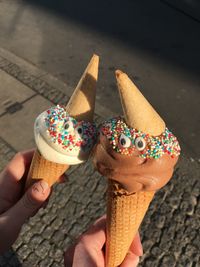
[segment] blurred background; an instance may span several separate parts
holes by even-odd
[[[140,266],[174,266],[193,267],[200,266],[199,243],[199,229],[200,203],[199,199],[200,125],[200,1],[196,0],[118,0],[86,1],[48,0],[0,0],[0,150],[1,170],[17,151],[23,150],[34,146],[33,131],[33,122],[38,114],[54,103],[66,103],[91,57],[95,53],[100,56],[99,80],[97,90],[96,119],[98,123],[107,117],[122,114],[114,73],[115,69],[120,69],[128,74],[165,121],[167,125],[179,139],[182,149],[182,158],[171,182],[158,193],[150,208],[141,230],[145,253]],[[20,237],[11,251],[0,258],[0,266],[62,266],[62,251],[71,244],[76,236],[83,232],[93,220],[105,212],[106,180],[95,173],[89,162],[68,172],[69,182],[64,186],[58,185],[46,210],[41,212],[25,226]],[[79,178],[81,172],[84,178]]]

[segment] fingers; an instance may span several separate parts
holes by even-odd
[[[138,256],[142,256],[143,254],[143,250],[140,237],[139,233],[138,231],[130,247],[130,251],[136,255]]]
[[[35,213],[42,205],[46,200],[48,197],[50,193],[50,189],[47,182],[40,180],[30,187],[19,201],[11,208],[5,213],[2,215],[6,216],[7,226],[11,229],[17,227],[15,228],[21,227],[21,226],[26,220],[27,219],[35,214]]]
[[[72,247],[66,251],[65,256],[65,266],[67,267],[71,267],[73,262],[73,267],[80,267],[78,266],[87,267],[103,267],[105,266],[104,255],[102,251],[102,249],[105,243],[106,237],[105,230],[106,224],[106,220],[105,216],[103,216],[92,225],[88,231],[80,237],[79,241],[77,245]]]
[[[84,235],[80,238],[81,242],[82,242],[86,244],[92,244],[93,247],[98,250],[102,249],[105,243],[106,239],[106,233],[105,235],[106,229],[106,217],[105,215],[101,217],[83,234]],[[94,243],[94,238],[96,238],[95,242]]]
[[[3,183],[6,178],[6,183],[12,182],[15,181],[19,181],[23,176],[27,167],[29,167],[34,153],[34,149],[26,151],[17,153],[11,161],[10,161],[1,174],[0,179],[0,183]]]
[[[139,261],[139,256],[136,255],[131,252],[128,252],[128,255],[127,253],[126,257],[123,262],[120,266],[121,267],[136,267],[138,265]]]
[[[18,236],[22,226],[27,219],[31,216],[35,214],[37,210],[38,210],[48,197],[50,192],[50,189],[47,183],[43,181],[38,181],[38,182],[28,189],[28,190],[18,202],[0,216],[0,253],[2,253],[10,248],[10,246],[14,243]]]
[[[123,262],[120,266],[121,267],[136,267],[138,265],[139,261],[139,256],[142,256],[143,254],[143,250],[141,242],[139,233],[137,231],[137,233],[130,247],[129,251],[126,256]]]

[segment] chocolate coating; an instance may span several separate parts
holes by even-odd
[[[161,188],[169,181],[172,176],[174,169],[174,167],[179,157],[172,157],[166,153],[161,157],[157,159],[145,159],[139,156],[140,152],[136,150],[133,155],[123,155],[114,151],[108,140],[101,132],[99,140],[94,149],[93,157],[93,161],[95,166],[100,173],[110,179],[118,181],[128,192],[151,191],[155,191]]]

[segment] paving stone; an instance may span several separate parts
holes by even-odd
[[[42,259],[44,259],[48,256],[49,250],[50,252],[51,247],[48,241],[46,240],[43,241],[43,242],[39,244],[39,245],[35,251],[36,255]]]
[[[157,219],[155,223],[155,226],[160,229],[162,229],[165,223],[165,219],[166,220],[165,216],[161,215],[159,216],[158,214]]]
[[[11,75],[19,81],[23,83],[22,84],[26,85],[30,87],[29,84],[33,83],[34,81],[37,77],[37,74],[36,76],[32,75],[26,71],[25,71],[15,64],[4,64],[4,66],[2,68],[4,71],[10,75]]]
[[[21,70],[21,68],[17,65],[13,63],[7,63],[9,64],[5,64],[2,66],[3,70],[4,70],[10,75],[14,77],[17,77],[19,74]]]
[[[31,245],[35,248],[37,248],[42,241],[43,239],[41,235],[33,235],[31,238]]]
[[[69,99],[69,96],[68,96],[64,93],[51,85],[45,81],[45,77],[44,79],[38,78],[35,79],[30,81],[27,85],[35,91],[50,101],[55,104],[61,104],[66,105]]]
[[[41,260],[36,254],[34,248],[33,249],[33,250],[31,254],[30,254],[26,260],[26,266],[28,267],[30,266],[33,267],[31,266],[35,267],[39,267],[39,261],[41,261]]]
[[[197,260],[199,256],[199,247],[200,246],[196,247],[192,244],[188,244],[185,248],[185,255],[186,255],[194,260]]]
[[[17,239],[13,245],[13,248],[16,250],[21,246],[24,244],[22,239],[21,236],[21,234],[24,232],[22,232]]]
[[[40,234],[43,232],[46,226],[45,224],[44,224],[40,221],[39,221],[31,228],[30,232],[33,234],[39,235]]]
[[[174,267],[175,265],[175,257],[172,255],[165,255],[162,259],[161,264],[160,265],[164,267],[169,267],[167,266]]]
[[[54,231],[59,229],[62,223],[62,219],[61,221],[60,218],[56,218],[53,222],[52,220],[51,227],[52,227]]]
[[[79,234],[80,235],[82,228],[82,227],[81,223],[77,223],[79,222],[75,223],[74,223],[69,231],[69,235],[74,238],[78,238]]]
[[[26,224],[25,223],[22,227],[22,231],[25,233],[26,231],[26,233],[30,231],[31,229],[30,225]]]
[[[60,263],[54,262],[51,264],[51,267],[60,267]]]
[[[193,262],[194,261],[190,258],[184,255],[182,255],[179,260],[177,265],[175,266],[177,266],[192,267],[194,267],[192,266],[198,267],[197,263]]]
[[[0,57],[0,68],[2,68],[2,69],[9,65],[10,63],[11,65],[10,61],[9,61],[4,58]]]
[[[31,252],[30,246],[26,245],[28,244],[24,244],[17,250],[17,254],[21,257],[19,258],[23,260],[26,259],[28,257]]]
[[[9,107],[15,103],[23,103],[23,102],[31,97],[36,94],[35,92],[28,87],[21,83],[17,80],[5,72],[1,70],[0,71],[0,79],[1,83],[0,88],[0,115],[7,111],[8,107]]]
[[[0,51],[0,55],[1,53],[0,60],[0,66],[3,67],[4,67],[12,62],[12,64],[19,66],[20,70],[20,72],[26,72],[27,74],[27,75],[31,76],[31,75],[36,77],[41,76],[46,74],[46,71],[39,69],[38,68],[19,57],[9,51],[4,49],[1,46]],[[1,63],[3,60],[4,61],[4,65],[3,62],[1,66]]]
[[[40,222],[40,218],[37,213],[37,216],[34,216],[30,218],[28,222],[29,222],[29,228],[30,226],[32,230],[34,225],[35,226],[38,222],[39,223]]]
[[[45,110],[52,104],[40,96],[36,96],[23,105],[23,109],[22,109],[11,115],[12,114],[7,114],[0,118],[0,129],[4,129],[1,133],[1,137],[8,143],[17,151],[19,151],[33,147],[35,147],[35,144],[33,134],[33,127],[35,119],[41,112]]]
[[[42,267],[48,267],[52,265],[53,261],[54,260],[50,257],[47,257],[47,258],[39,262],[39,266]]]
[[[53,231],[52,227],[50,226],[49,226],[45,228],[42,234],[43,238],[50,240],[54,232]]]
[[[51,238],[52,241],[56,244],[61,240],[63,239],[63,232],[59,230],[58,230],[54,232]]]
[[[154,245],[151,250],[151,255],[152,255],[158,258],[159,260],[161,258],[164,253],[159,246],[160,245],[155,246],[157,245]]]
[[[55,248],[53,254],[53,259],[56,261],[61,262],[62,256],[63,258],[63,253],[64,253],[61,249]]]
[[[27,234],[24,234],[22,238],[23,238],[23,243],[28,244],[29,244],[30,241],[32,237],[33,233],[30,231],[28,232],[25,233]]]
[[[149,267],[155,267],[157,263],[157,258],[155,257],[151,257],[146,259],[144,265],[142,261],[139,265],[139,267],[143,266],[142,267],[144,266]]]
[[[74,241],[71,237],[67,236],[65,236],[62,246],[64,249],[64,251],[68,249],[72,244],[73,246]]]

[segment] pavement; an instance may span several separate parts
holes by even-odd
[[[171,9],[163,3],[173,1],[156,1],[141,8],[139,1],[126,1],[128,8],[123,6],[122,11],[134,14],[134,19],[140,19],[140,31],[133,23],[125,32],[122,26],[116,34],[111,36],[111,29],[120,26],[117,20],[120,8],[114,8],[117,12],[113,22],[109,29],[102,28],[104,24],[99,24],[98,15],[94,25],[98,31],[88,26],[90,21],[86,21],[86,17],[73,12],[73,7],[66,18],[58,8],[56,15],[53,11],[54,5],[46,7],[54,1],[10,1],[0,0],[0,7],[0,46],[0,160],[0,170],[4,167],[17,151],[34,147],[33,123],[37,115],[51,105],[59,103],[66,104],[93,51],[101,56],[99,91],[97,97],[95,120],[99,123],[106,118],[120,113],[121,109],[113,76],[114,69],[118,67],[128,72],[168,123],[169,127],[179,138],[183,154],[170,183],[157,193],[150,207],[140,230],[145,255],[141,259],[140,267],[200,267],[199,245],[200,241],[199,225],[200,209],[200,168],[199,149],[200,117],[199,68],[199,32],[200,26],[197,20],[186,19],[183,14]],[[105,213],[106,180],[94,171],[91,162],[71,168],[67,173],[69,181],[64,185],[54,185],[54,192],[46,209],[42,210],[25,224],[17,241],[9,252],[0,257],[0,266],[32,266],[63,266],[63,251],[101,215]],[[103,1],[97,5],[100,10],[107,10]],[[136,43],[133,36],[127,37],[129,32],[135,32],[138,38]],[[145,32],[145,20],[149,21],[149,34]],[[160,21],[164,32],[157,26]],[[109,19],[105,11],[105,22]],[[168,25],[163,22],[169,17]],[[128,15],[124,23],[128,25]],[[150,12],[155,8],[156,15]],[[111,96],[115,101],[110,104]],[[157,30],[152,32],[152,27]],[[155,41],[156,35],[160,36]]]
[[[179,0],[175,1],[157,0],[153,1],[145,0],[124,0],[122,5],[121,0],[107,0],[97,1],[89,0],[83,1],[79,0],[67,2],[63,0],[56,1],[52,0],[0,0],[0,46],[10,51],[41,69],[51,74],[68,85],[71,93],[93,53],[97,53],[100,57],[100,71],[97,94],[97,103],[118,115],[122,112],[114,75],[114,70],[118,68],[126,72],[137,85],[167,123],[168,127],[176,134],[187,147],[187,153],[194,158],[198,158],[200,154],[199,138],[200,130],[200,94],[199,90],[200,84],[200,55],[199,51],[200,43],[200,23],[178,10],[184,7],[183,3],[191,6],[196,13],[200,10],[199,0]],[[170,4],[176,5],[177,9],[171,8]],[[113,100],[111,105],[109,99]]]

